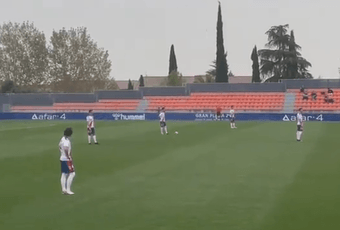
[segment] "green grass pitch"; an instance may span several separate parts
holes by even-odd
[[[82,230],[211,230],[301,230],[340,229],[340,166],[339,135],[340,123],[306,123],[302,144],[295,141],[295,123],[265,123],[249,122],[237,123],[238,129],[231,130],[228,122],[168,122],[169,136],[161,136],[158,122],[98,122],[96,131],[100,146],[88,146],[85,122],[23,122],[1,121],[0,126],[0,230],[73,230],[77,229]],[[73,127],[74,133],[72,138],[74,162],[76,170],[76,177],[73,184],[74,196],[61,195],[60,182],[60,169],[58,144],[64,129],[69,126]],[[176,130],[179,134],[173,135]]]

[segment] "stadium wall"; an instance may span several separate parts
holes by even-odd
[[[8,96],[4,94],[0,94],[0,112],[4,112],[9,111],[9,107],[8,110],[5,108],[4,108],[5,106],[3,105],[8,105],[9,103],[9,98]]]
[[[52,94],[51,97],[53,98],[53,102],[56,103],[68,103],[66,102],[73,103],[93,103],[97,101],[97,98],[95,94],[85,93],[73,93],[75,94],[69,93],[61,93],[59,94]]]
[[[0,120],[85,120],[87,113],[0,113]],[[139,120],[142,121],[158,121],[158,113],[96,113],[94,115],[96,120],[119,121]],[[296,121],[296,114],[288,113],[239,113],[236,117],[236,121]],[[178,121],[211,121],[215,119],[215,113],[167,113],[166,116],[167,120]],[[304,119],[308,121],[340,121],[340,114],[318,113],[312,114],[304,114]],[[230,116],[228,113],[222,114],[222,120],[228,121]]]
[[[300,80],[281,80],[281,83],[285,85],[286,89],[298,89],[302,87],[303,86],[308,89],[309,88],[317,89],[322,88],[329,88],[327,87],[334,88],[340,88],[340,80],[338,79],[314,79],[302,80],[298,79]]]
[[[143,96],[187,96],[186,87],[142,87],[138,89],[141,91],[141,92]]]
[[[209,84],[187,84],[187,91],[189,94],[193,92],[285,92],[286,90],[285,84],[281,83],[242,83],[238,84],[218,83],[213,83]]]
[[[114,91],[99,91],[95,92],[95,94],[98,100],[103,99],[142,99],[143,96],[142,95],[141,91],[133,90],[116,90]]]

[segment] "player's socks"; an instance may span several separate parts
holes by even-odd
[[[62,192],[65,193],[66,191],[66,184],[67,174],[66,173],[62,173],[61,178],[61,182]]]
[[[230,123],[231,128],[233,128],[233,123]]]
[[[94,135],[93,138],[94,142],[97,143],[96,135]]]
[[[166,134],[168,134],[167,127],[166,125],[164,128]]]
[[[68,194],[73,194],[75,193],[71,192],[71,188],[73,180],[75,176],[75,172],[71,172],[73,173],[70,173],[67,179],[67,185],[66,189]]]
[[[91,144],[91,136],[89,134],[88,139],[88,143]]]
[[[163,127],[159,128],[161,129],[161,134],[163,135],[164,134],[163,131]]]
[[[302,132],[301,131],[297,131],[297,140],[300,141],[301,141]]]

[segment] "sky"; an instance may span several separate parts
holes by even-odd
[[[210,0],[9,0],[0,0],[0,23],[29,21],[34,23],[37,28],[45,33],[48,41],[53,30],[82,26],[87,27],[92,38],[102,47],[109,52],[112,68],[111,76],[117,80],[138,79],[140,75],[155,76],[165,76],[168,71],[170,47],[174,43],[179,72],[186,76],[205,74],[216,55],[216,28],[218,1]],[[253,48],[256,44],[258,49],[262,49],[267,41],[266,31],[272,26],[288,24],[295,33],[296,42],[302,47],[302,56],[312,63],[311,73],[317,78],[339,78],[340,56],[340,29],[338,29],[340,0],[221,0],[225,48],[228,53],[227,60],[231,71],[237,76],[251,75],[252,71],[251,67],[252,63],[250,57]]]

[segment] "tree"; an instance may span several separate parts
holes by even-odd
[[[221,10],[221,5],[219,1],[218,13],[217,28],[217,43],[216,62],[216,82],[228,82],[228,68],[225,51],[224,47],[223,32],[223,26]]]
[[[1,89],[1,93],[15,93],[15,87],[16,89],[14,82],[10,80],[7,80],[2,84]]]
[[[105,80],[104,87],[103,89],[106,90],[115,90],[119,89],[119,88],[114,78],[109,78]]]
[[[51,46],[49,47],[50,67],[50,84],[53,91],[66,92],[92,92],[98,89],[103,89],[109,87],[116,87],[111,82],[115,80],[110,77],[111,67],[111,63],[108,52],[102,48],[99,48],[97,44],[88,33],[86,27],[80,27],[78,28],[72,28],[68,31],[64,28],[57,32],[54,30],[51,38]]]
[[[22,24],[9,22],[0,26],[0,81],[10,80],[19,87],[29,89],[41,89],[47,80],[48,66],[48,53],[46,45],[46,41],[44,33],[38,30],[33,23],[23,22]]]
[[[289,46],[289,53],[287,63],[287,78],[293,79],[298,78],[312,78],[312,75],[309,73],[308,68],[311,67],[311,64],[303,58],[301,57],[301,53],[297,50],[301,50],[300,46],[296,44],[295,39],[294,31],[292,30],[290,35]]]
[[[144,87],[144,79],[143,75],[140,75],[139,82],[139,87]]]
[[[130,79],[129,78],[128,85],[128,90],[133,90],[133,85]]]
[[[194,78],[194,82],[192,83],[205,83],[205,81],[203,77],[204,76],[197,76]]]
[[[167,81],[167,86],[182,86],[183,82],[182,79],[182,75],[179,73],[174,71],[168,76]]]
[[[206,75],[206,81],[205,79],[206,83],[211,83],[215,82],[215,77],[210,75]]]
[[[211,83],[215,82],[215,77],[211,75],[207,74],[204,76],[196,76],[194,80],[194,83]]]
[[[258,56],[257,47],[255,46],[252,52],[251,57],[252,63],[253,61],[252,68],[252,80],[253,84],[255,82],[261,82],[260,76],[259,63]]]
[[[206,70],[206,74],[212,76],[216,77],[216,60],[214,60],[210,66],[211,67],[213,67],[207,71]]]
[[[214,81],[215,81],[216,75],[216,60],[214,60],[210,66],[211,67],[213,67],[207,71],[206,72],[207,75],[212,76]],[[235,75],[230,71],[232,70],[229,70],[228,75],[228,77],[233,76]],[[226,52],[225,57],[227,57],[227,53]],[[229,65],[227,64],[228,69],[229,69]]]
[[[262,74],[267,78],[271,78],[276,81],[280,79],[308,78],[312,77],[308,70],[311,65],[308,61],[301,57],[299,50],[301,50],[300,46],[296,44],[295,39],[294,33],[288,34],[289,25],[287,23],[286,25],[274,26],[269,29],[266,33],[268,37],[268,42],[266,45],[266,49],[259,50],[259,54],[261,58],[261,66],[260,70]]]
[[[289,47],[289,53],[287,56],[287,76],[285,77],[293,79],[297,78],[298,74],[298,69],[297,60],[298,58],[297,53],[297,49],[295,41],[295,36],[293,30],[291,32],[291,36],[290,36],[288,45]]]
[[[170,53],[169,62],[169,74],[168,72],[169,76],[173,71],[176,72],[177,72],[178,66],[177,68],[177,63],[174,47],[174,45],[171,45]]]

